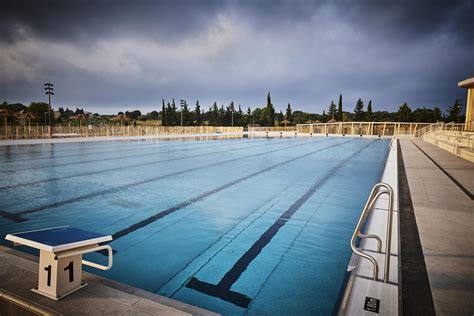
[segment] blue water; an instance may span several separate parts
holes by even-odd
[[[65,144],[0,147],[0,235],[2,239],[7,233],[66,225],[105,234],[113,234],[115,239],[111,244],[116,251],[112,271],[90,271],[121,282],[227,315],[302,315],[331,314],[337,305],[351,253],[349,243],[350,237],[371,188],[381,177],[388,149],[387,139],[338,138],[260,138],[190,141],[69,143]],[[91,254],[87,259],[105,263],[106,258],[100,254]]]

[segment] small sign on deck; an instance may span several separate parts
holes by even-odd
[[[380,304],[380,300],[376,298],[368,297],[365,298],[364,310],[376,313],[379,313]]]

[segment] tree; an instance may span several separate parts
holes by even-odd
[[[253,124],[253,119],[252,112],[250,107],[248,107],[246,117],[247,115],[247,125],[252,124]]]
[[[286,110],[286,121],[287,119],[290,123],[294,120],[293,119],[292,111],[290,103],[289,102]]]
[[[460,99],[456,99],[454,104],[449,107],[448,110],[448,120],[451,122],[459,123],[460,119],[461,112],[462,108],[462,100]]]
[[[155,110],[149,113],[147,113],[146,117],[150,119],[155,120],[159,119],[160,116],[159,113]]]
[[[48,103],[42,102],[33,102],[28,106],[27,111],[28,112],[34,115],[37,119],[37,120],[41,122],[45,116],[45,112],[47,116],[49,112],[49,107]]]
[[[396,115],[397,120],[400,122],[409,122],[411,119],[411,109],[406,102],[400,106],[398,111]]]
[[[331,116],[331,119],[335,119],[336,117],[336,106],[332,100],[331,103],[328,109],[328,114],[330,118]]]
[[[411,121],[418,122],[435,122],[437,121],[433,121],[433,111],[432,109],[428,109],[425,107],[421,108],[418,108],[412,112],[411,117]]]
[[[364,105],[363,101],[359,98],[354,109],[355,119],[355,121],[363,121],[364,117],[364,110],[363,112]]]
[[[280,112],[275,115],[275,118],[278,123],[278,125],[281,125],[281,123],[284,119],[284,116],[281,110]]]
[[[202,124],[202,120],[200,107],[199,100],[197,100],[194,112],[195,118],[195,122],[194,120],[195,125],[200,126]]]
[[[215,126],[219,125],[219,110],[216,102],[214,102],[212,106],[209,110],[208,114],[209,124],[213,126]]]
[[[162,122],[162,126],[166,126],[166,117],[165,113],[166,111],[165,106],[165,102],[163,98],[162,100],[162,109],[161,116]]]
[[[237,126],[244,126],[245,124],[244,116],[243,112],[241,108],[241,107],[240,103],[238,106],[238,110],[235,116],[237,116],[234,119],[236,127]]]
[[[134,111],[126,113],[126,114],[129,118],[133,120],[137,120],[140,115],[141,117],[141,112],[138,110],[134,110]]]
[[[343,121],[343,117],[342,100],[342,94],[340,94],[339,98],[337,114],[337,120],[342,122]]]
[[[432,122],[437,122],[441,120],[442,120],[443,116],[443,115],[439,107],[434,107],[433,109],[432,118]]]
[[[270,93],[268,93],[267,98],[267,117],[268,119],[267,126],[274,126],[275,124],[275,112],[271,99]]]
[[[190,113],[188,105],[186,101],[187,100],[181,100],[180,116],[179,121],[180,121],[179,125],[188,126],[190,122]],[[182,118],[182,123],[181,121]]]
[[[370,100],[367,107],[366,117],[366,121],[368,122],[372,122],[373,120],[372,103],[372,101]]]

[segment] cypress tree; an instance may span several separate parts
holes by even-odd
[[[165,102],[163,98],[162,100],[162,116],[161,114],[162,122],[162,126],[166,126],[166,122],[165,118],[166,118],[165,112],[166,112],[165,106]]]
[[[331,119],[335,119],[336,113],[336,106],[332,100],[331,103],[328,109],[328,113],[331,118]]]
[[[268,93],[267,98],[267,117],[268,119],[267,126],[274,126],[275,122],[275,112],[271,99],[270,93]]]
[[[373,120],[372,103],[372,101],[370,100],[367,107],[366,119],[368,122],[372,122]]]
[[[337,120],[342,122],[343,121],[343,117],[342,100],[342,94],[340,94],[339,98],[337,114]]]
[[[197,99],[195,109],[195,124],[198,126],[200,126],[202,121],[201,118],[201,113],[199,101]]]
[[[286,120],[289,120],[287,121],[292,122],[293,119],[291,106],[289,102],[286,110]]]

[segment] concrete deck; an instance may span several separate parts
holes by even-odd
[[[453,156],[446,152],[432,145],[420,140],[400,140],[400,144],[420,240],[436,314],[443,315],[472,315],[474,311],[474,202],[472,198],[474,191],[474,164]]]
[[[88,283],[86,287],[65,297],[61,300],[55,301],[32,292],[31,289],[37,285],[38,277],[38,266],[36,257],[16,251],[6,247],[0,246],[0,292],[6,291],[15,296],[58,314],[69,315],[161,315],[166,316],[207,315],[211,316],[216,314],[193,306],[160,296],[88,273],[83,273],[83,280]]]

